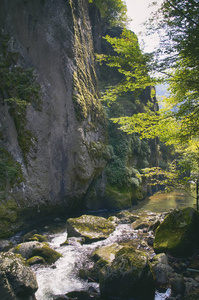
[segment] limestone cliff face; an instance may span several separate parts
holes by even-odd
[[[103,110],[98,100],[94,58],[93,53],[93,42],[90,21],[88,14],[88,0],[79,0],[0,0],[0,26],[4,33],[9,35],[9,48],[13,51],[20,53],[20,62],[25,68],[30,67],[34,69],[42,90],[41,97],[41,104],[39,109],[30,104],[27,108],[26,113],[27,122],[25,128],[32,133],[31,146],[25,156],[19,145],[17,138],[18,133],[7,103],[1,100],[0,105],[0,146],[6,149],[12,156],[21,165],[24,179],[18,187],[13,186],[12,190],[7,188],[7,197],[3,198],[1,191],[1,205],[4,209],[0,209],[1,219],[7,222],[16,222],[20,212],[28,208],[49,209],[55,206],[70,212],[73,208],[77,208],[91,183],[104,167],[106,163],[102,156],[105,150],[105,131]],[[5,212],[5,207],[9,208],[9,212]]]

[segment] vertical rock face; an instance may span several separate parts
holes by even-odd
[[[20,64],[26,68],[33,67],[41,87],[41,103],[39,109],[33,105],[29,105],[26,110],[26,123],[25,128],[31,132],[31,146],[25,157],[17,139],[17,129],[9,112],[9,105],[1,99],[0,106],[0,146],[4,148],[11,153],[12,157],[21,164],[24,178],[22,185],[8,193],[15,211],[19,210],[14,205],[29,207],[55,206],[65,207],[67,211],[77,207],[93,179],[105,166],[105,161],[103,157],[105,146],[104,114],[97,95],[97,82],[95,72],[95,66],[93,54],[93,43],[88,12],[88,2],[84,0],[77,0],[73,1],[67,0],[32,0],[28,1],[20,0],[0,0],[0,26],[3,34],[9,34],[9,49],[16,52],[20,53]],[[1,203],[5,206],[7,202],[1,199]]]

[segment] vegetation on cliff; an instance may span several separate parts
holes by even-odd
[[[40,109],[41,105],[40,94],[40,86],[36,79],[33,69],[28,68],[24,68],[21,61],[20,53],[12,50],[12,41],[10,35],[5,33],[1,28],[0,37],[0,76],[2,79],[0,83],[0,100],[7,103],[9,106],[9,112],[13,117],[17,132],[17,137],[19,145],[23,153],[25,162],[27,162],[27,157],[26,157],[29,152],[31,147],[36,143],[36,139],[31,131],[26,128],[27,121],[26,116],[26,111],[27,105],[32,104],[36,109]],[[4,132],[0,132],[0,139],[3,140],[4,138]]]
[[[170,96],[164,99],[165,107],[158,111],[151,108],[151,102],[145,103],[143,110],[133,114],[112,119],[119,124],[121,129],[129,134],[137,134],[142,138],[153,139],[158,137],[160,140],[168,145],[174,145],[178,155],[178,162],[174,169],[172,165],[165,173],[158,168],[153,169],[151,174],[151,169],[146,170],[147,176],[160,175],[164,178],[170,177],[176,180],[180,173],[180,180],[184,171],[188,171],[197,176],[199,163],[198,150],[198,101],[199,97],[198,92],[198,52],[194,49],[198,49],[198,13],[194,1],[171,1],[165,0],[160,9],[152,20],[152,29],[166,30],[166,36],[161,45],[159,52],[169,54],[158,61],[152,60],[150,55],[139,53],[135,51],[136,40],[131,33],[127,34],[125,30],[120,38],[114,38],[106,37],[107,41],[113,46],[116,53],[111,56],[103,57],[111,67],[117,67],[120,73],[124,75],[120,83],[113,87],[109,87],[105,94],[104,99],[115,100],[119,98],[123,92],[139,90],[140,86],[144,87],[150,84],[161,81],[169,84]],[[165,74],[160,78],[152,80],[148,75],[151,70]],[[153,25],[158,19],[158,25]],[[175,168],[180,168],[179,174]],[[190,176],[185,179],[190,181]]]
[[[109,27],[118,26],[118,25],[124,27],[127,23],[128,19],[127,14],[127,7],[124,1],[122,0],[89,0],[89,3],[94,3],[100,11],[103,23],[109,26]]]

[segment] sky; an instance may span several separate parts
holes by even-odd
[[[144,52],[150,52],[154,50],[154,47],[158,45],[158,37],[157,35],[152,37],[146,37],[144,33],[145,29],[145,27],[143,24],[150,16],[154,9],[154,7],[150,7],[148,6],[154,2],[154,0],[125,0],[127,7],[128,11],[128,15],[132,20],[129,25],[128,27],[138,36],[140,45]],[[164,1],[162,0],[155,0],[160,4]],[[144,42],[145,45],[143,45],[143,40]]]
[[[129,25],[128,28],[132,30],[138,37],[139,42],[141,49],[145,52],[151,52],[158,46],[159,42],[159,40],[158,35],[148,36],[145,35],[145,29],[146,29],[143,23],[148,20],[155,8],[153,7],[149,7],[151,3],[155,1],[153,0],[125,0],[127,7],[128,11],[128,15],[132,20]],[[167,86],[165,85],[160,85],[156,86],[156,95],[158,96],[162,96],[167,94]],[[159,6],[163,1],[164,0],[162,0],[156,0]]]

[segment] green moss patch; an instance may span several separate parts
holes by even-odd
[[[101,269],[100,274],[100,290],[102,296],[111,298],[118,297],[122,299],[128,297],[135,298],[139,295],[145,299],[154,299],[155,290],[155,286],[153,278],[148,261],[147,256],[142,252],[135,250],[130,247],[124,247],[117,252],[114,260],[108,265]]]
[[[45,263],[45,259],[43,257],[39,256],[34,256],[27,260],[27,262],[31,267],[31,265],[40,264],[44,264]]]
[[[199,234],[198,236],[199,228],[199,213],[192,208],[188,208],[181,210],[177,211],[177,210],[169,214],[156,230],[154,244],[154,249],[156,253],[169,252],[173,255],[177,256],[181,256],[183,257],[192,254],[199,246]]]
[[[0,147],[0,191],[4,191],[7,188],[11,188],[15,185],[18,186],[24,179],[22,172],[20,163],[13,159],[12,155],[4,148],[2,147]],[[0,194],[0,198],[2,195],[3,194]]]
[[[102,217],[93,216],[89,215],[82,215],[81,217],[77,218],[71,218],[67,220],[67,226],[68,236],[76,236],[76,237],[80,236],[84,237],[86,242],[92,242],[98,240],[107,238],[110,234],[114,231],[115,227],[111,222],[106,219]]]
[[[58,259],[63,256],[62,255],[56,251],[52,249],[46,244],[41,247],[42,248],[37,248],[33,249],[32,256],[32,257],[35,256],[39,256],[43,258],[44,258],[44,259],[47,263],[51,264],[58,260]]]

